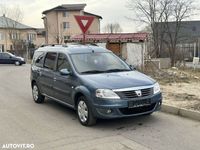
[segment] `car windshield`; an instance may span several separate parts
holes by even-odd
[[[77,71],[82,74],[88,74],[101,73],[118,72],[125,71],[129,71],[131,70],[129,66],[124,62],[112,53],[108,52],[104,53],[97,53],[73,54],[71,56],[73,63]]]

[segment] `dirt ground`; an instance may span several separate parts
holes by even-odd
[[[163,93],[163,102],[164,104],[168,104],[173,106],[177,106],[177,107],[189,109],[196,110],[200,111],[200,82],[191,82],[189,83],[178,83],[164,84],[166,85],[161,84],[161,89]]]
[[[163,95],[163,103],[182,108],[184,108],[192,110],[200,111],[200,69],[196,70],[187,68],[173,68],[162,70],[153,68],[153,69],[149,67],[147,71],[145,73],[149,75],[153,78],[157,80],[159,82]]]
[[[184,108],[192,110],[200,111],[200,70],[195,70],[195,71],[191,69],[183,69],[171,68],[173,69],[163,70],[159,78],[157,77],[160,84],[163,95],[163,103],[182,108]]]

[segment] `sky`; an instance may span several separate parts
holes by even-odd
[[[132,16],[134,12],[129,10],[126,6],[127,6],[127,1],[129,0],[1,0],[0,3],[9,7],[15,6],[17,5],[23,12],[23,18],[22,23],[23,23],[29,26],[37,28],[43,28],[42,12],[45,10],[47,10],[62,4],[86,3],[85,11],[99,15],[103,17],[101,21],[101,31],[105,25],[109,23],[116,23],[116,22],[120,24],[123,30],[123,32],[136,32],[140,30],[141,30],[141,26],[137,21],[137,23],[127,18]]]

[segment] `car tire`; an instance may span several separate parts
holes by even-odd
[[[36,83],[33,83],[32,88],[32,94],[34,102],[39,103],[43,103],[45,98],[40,92],[38,87]]]
[[[21,65],[19,61],[15,61],[15,65],[18,66],[20,66]]]
[[[93,114],[91,108],[88,104],[87,100],[85,96],[80,96],[78,99],[77,106],[77,110],[76,108],[78,117],[80,123],[85,126],[91,126],[96,124],[96,119]]]

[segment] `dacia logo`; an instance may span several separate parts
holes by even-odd
[[[141,98],[142,94],[141,90],[136,90],[135,92],[139,98],[140,96]]]

